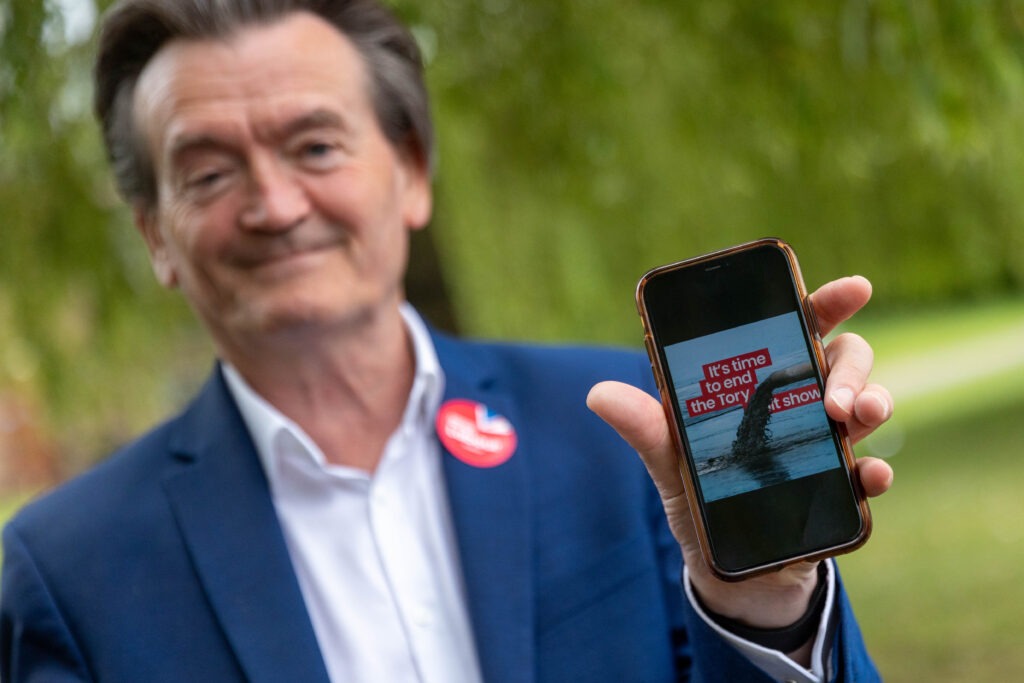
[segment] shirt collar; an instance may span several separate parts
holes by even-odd
[[[288,455],[285,451],[301,453],[314,459],[322,467],[326,467],[326,460],[321,450],[297,424],[255,392],[234,367],[225,361],[220,366],[229,390],[236,403],[251,436],[265,472],[273,485],[278,460]],[[426,324],[410,304],[404,302],[399,309],[412,343],[415,363],[414,380],[398,431],[418,430],[426,434],[431,428],[432,416],[436,414],[444,389],[444,375]],[[294,447],[285,449],[284,442],[291,442]]]

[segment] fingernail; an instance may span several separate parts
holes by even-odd
[[[882,410],[883,418],[883,422],[887,420],[892,416],[893,408],[892,404],[877,394],[872,393],[867,395],[878,403]]]
[[[831,392],[830,397],[834,404],[847,415],[851,415],[854,407],[854,392],[849,387],[841,387]]]

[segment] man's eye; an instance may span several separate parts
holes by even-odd
[[[327,143],[319,142],[308,144],[305,149],[305,155],[313,157],[321,157],[326,155],[333,151],[333,147]]]
[[[306,141],[297,147],[297,155],[299,162],[314,170],[326,170],[334,167],[339,159],[340,146],[332,142],[320,140]]]
[[[214,184],[223,177],[223,173],[215,170],[213,171],[208,171],[191,176],[187,181],[188,186],[198,188],[207,187]]]
[[[229,180],[231,174],[229,169],[220,167],[208,167],[184,174],[183,182],[183,190],[194,198],[203,199],[208,198],[219,192]]]

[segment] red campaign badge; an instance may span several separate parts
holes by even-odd
[[[490,468],[503,464],[513,455],[517,444],[517,437],[513,427],[506,418],[492,411],[484,404],[464,399],[455,399],[442,404],[436,419],[436,429],[442,443],[449,452],[465,464],[481,468]]]

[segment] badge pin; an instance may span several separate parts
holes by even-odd
[[[481,468],[490,468],[503,464],[513,455],[517,444],[517,436],[514,428],[505,417],[491,410],[485,404],[465,399],[456,399],[445,402],[441,407],[436,418],[436,429],[441,442],[450,453],[465,464]]]

